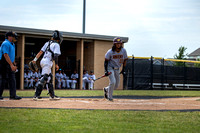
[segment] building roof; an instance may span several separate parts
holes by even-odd
[[[32,35],[36,35],[51,36],[53,31],[51,30],[38,29],[30,28],[18,27],[8,26],[0,25],[0,32],[6,32],[10,30],[17,32],[19,35],[19,33],[23,34]],[[100,40],[113,41],[113,38],[117,37],[115,36],[100,35],[90,34],[85,34],[72,32],[68,32],[60,31],[63,33],[63,37],[66,38],[77,39],[96,40]],[[128,42],[128,37],[120,37],[124,43]]]
[[[193,57],[196,56],[200,56],[200,48],[197,49],[188,55],[188,57],[192,57],[191,56]]]

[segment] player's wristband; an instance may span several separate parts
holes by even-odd
[[[33,61],[37,61],[38,58],[36,56]]]

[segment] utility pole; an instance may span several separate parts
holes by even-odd
[[[85,33],[85,17],[86,13],[85,15],[86,11],[86,0],[83,0],[83,31],[82,31],[84,35]]]

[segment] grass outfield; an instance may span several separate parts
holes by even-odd
[[[37,133],[41,132],[48,133],[64,132],[62,133],[71,132],[89,132],[93,133],[100,132],[127,133],[125,132],[136,133],[183,133],[198,133],[200,130],[200,112],[183,112],[171,111],[167,112],[145,111],[115,111],[93,110],[76,110],[54,109],[10,109],[0,108],[0,132],[5,133]]]
[[[114,90],[114,94],[112,95],[116,95],[133,96],[172,96],[189,97],[200,97],[200,91],[187,91],[169,90]],[[55,94],[62,97],[79,96],[103,96],[103,90],[55,90]],[[17,90],[17,95],[24,97],[32,97],[34,94],[34,90],[26,90],[20,91],[22,90]],[[5,90],[3,94],[3,96],[9,96],[9,91],[7,90]],[[47,90],[43,90],[41,96],[47,96]]]

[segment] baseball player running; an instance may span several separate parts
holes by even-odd
[[[41,77],[39,80],[39,82],[35,92],[35,96],[34,96],[33,100],[37,100],[41,98],[40,95],[45,84],[47,83],[48,85],[48,89],[50,96],[50,100],[58,100],[61,98],[54,94],[54,91],[52,82],[52,78],[51,69],[53,65],[53,60],[55,60],[55,64],[56,70],[59,70],[58,61],[58,56],[61,55],[60,46],[63,40],[62,33],[56,30],[55,30],[52,35],[51,40],[50,40],[44,44],[40,51],[36,56],[32,62],[35,63],[37,63],[36,62],[40,56],[44,53],[44,55],[41,61],[40,60],[40,65],[42,69]]]
[[[121,38],[117,37],[113,39],[113,45],[112,49],[109,49],[105,55],[105,60],[104,65],[105,71],[105,75],[110,77],[109,78],[110,82],[109,81],[109,86],[103,88],[104,92],[104,97],[110,101],[113,101],[113,90],[118,88],[120,80],[120,73],[123,73],[124,72],[124,68],[126,64],[126,60],[128,59],[126,50],[122,47],[123,42],[122,42]],[[123,63],[123,67],[121,72],[120,72],[120,68]],[[109,73],[109,72],[111,72],[110,76]]]

